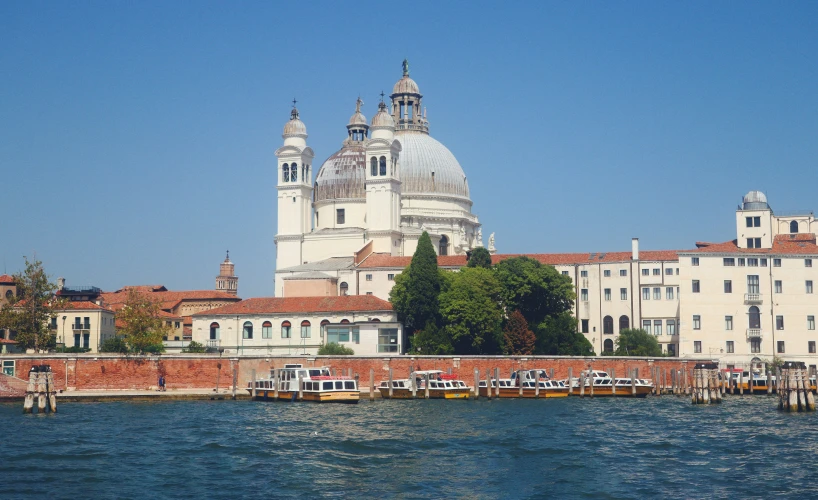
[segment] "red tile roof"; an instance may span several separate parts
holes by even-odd
[[[599,252],[595,253],[524,254],[500,254],[492,255],[492,263],[496,263],[509,258],[524,256],[534,259],[543,264],[552,265],[573,265],[621,262],[631,262],[632,252]],[[358,267],[363,268],[396,268],[403,269],[411,263],[411,257],[396,257],[386,254],[372,254]],[[678,261],[678,253],[681,251],[673,250],[665,251],[640,251],[640,261]],[[465,255],[457,255],[455,256],[438,256],[438,263],[439,267],[461,267],[467,264]]]
[[[66,311],[71,310],[97,310],[104,311],[113,312],[113,310],[107,307],[101,306],[91,301],[69,301],[62,307],[57,309]]]
[[[2,274],[4,275],[0,275],[0,284],[5,285],[10,284],[14,284],[15,282],[13,277],[6,274]]]
[[[739,248],[736,240],[720,243],[710,244],[684,253],[713,253],[722,254],[726,253],[747,254],[815,255],[818,255],[818,246],[815,242],[815,237],[813,234],[811,240],[806,238],[789,240],[787,235],[779,235],[774,238],[773,248]]]
[[[351,295],[349,296],[314,297],[289,297],[253,298],[207,311],[194,314],[194,318],[200,316],[252,314],[307,313],[349,313],[363,311],[392,311],[392,305],[388,302],[373,296],[365,295]]]
[[[13,340],[9,340],[0,338],[0,344],[17,344],[18,342]]]
[[[174,291],[167,291],[163,286],[158,290],[153,290],[158,287],[148,286],[137,286],[135,287],[125,287],[115,292],[105,292],[101,294],[105,304],[115,309],[120,309],[126,301],[129,289],[134,289],[141,293],[147,294],[152,299],[160,302],[160,307],[167,310],[175,308],[180,302],[187,300],[215,300],[236,302],[241,300],[239,297],[225,292],[210,290]]]

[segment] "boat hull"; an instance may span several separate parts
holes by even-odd
[[[429,389],[429,399],[467,399],[471,396],[471,392],[469,388],[451,388],[447,389]],[[379,388],[382,399],[413,399],[411,389],[403,388],[392,388],[392,397],[390,397],[388,388]],[[425,399],[425,390],[418,389],[416,399]]]
[[[357,404],[360,399],[360,393],[357,391],[330,391],[308,392],[303,392],[303,401],[323,403],[336,403]],[[260,401],[297,401],[298,396],[298,392],[283,391],[279,391],[277,400],[275,397],[275,393],[273,389],[257,389],[255,400]]]
[[[594,386],[593,391],[593,397],[630,397],[643,398],[652,392],[653,387],[647,386],[635,386],[635,395],[630,387],[617,387],[616,393],[614,394],[611,386]],[[587,385],[584,390],[584,396],[592,396],[590,389]],[[575,387],[573,396],[579,396],[579,388]]]
[[[568,388],[551,389],[541,388],[539,394],[539,398],[559,398],[568,396]],[[509,387],[501,387],[499,398],[520,398],[519,388]],[[524,388],[522,398],[537,398],[536,392],[536,388]],[[480,387],[479,391],[480,397],[488,397],[488,391],[486,387]],[[491,397],[496,397],[496,389],[493,389]]]

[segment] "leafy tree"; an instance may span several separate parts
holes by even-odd
[[[184,353],[207,353],[207,347],[200,343],[195,341],[191,341],[186,348],[181,351]]]
[[[165,351],[161,340],[169,334],[170,329],[160,317],[161,308],[158,301],[152,299],[146,294],[141,294],[134,289],[130,289],[124,305],[116,315],[123,325],[118,333],[124,337],[127,343],[132,350],[140,353]]]
[[[446,331],[442,328],[438,327],[436,323],[429,321],[424,329],[415,332],[410,340],[411,346],[410,353],[414,354],[429,355],[446,355],[453,354],[454,350],[451,340]]]
[[[318,355],[354,355],[354,350],[350,348],[334,342],[331,342],[321,346],[318,351]]]
[[[124,338],[119,336],[117,336],[108,338],[104,341],[102,343],[100,347],[100,352],[113,353],[120,353],[124,354],[129,352],[128,346]]]
[[[533,353],[536,341],[536,336],[529,328],[528,324],[520,311],[515,311],[510,314],[503,331],[504,337],[505,350],[507,354],[516,355],[529,355]]]
[[[55,311],[63,306],[64,301],[54,297],[54,293],[57,289],[56,284],[50,281],[43,268],[41,261],[35,260],[31,262],[25,257],[26,267],[24,271],[16,273],[13,277],[17,288],[17,295],[9,297],[9,301],[0,310],[0,326],[16,331],[16,340],[20,348],[41,350],[52,349],[56,347],[56,335],[50,332],[48,326],[49,320],[55,315]]]
[[[538,325],[549,316],[556,316],[571,310],[575,297],[572,283],[569,277],[561,275],[553,266],[544,265],[533,259],[523,256],[504,260],[495,265],[497,276],[503,287],[502,299],[507,311],[519,310],[523,314],[529,325]]]
[[[535,354],[552,355],[594,356],[594,351],[592,345],[582,333],[577,332],[577,319],[569,312],[564,312],[554,316],[548,317],[536,328],[537,343]]]
[[[440,292],[440,281],[437,264],[437,258],[428,233],[424,231],[419,239],[417,248],[410,264],[405,272],[396,277],[396,284],[390,292],[390,299],[400,320],[410,332],[423,327],[430,321],[436,322],[438,318],[438,296]]]
[[[503,311],[501,305],[501,296],[502,288],[493,270],[480,267],[470,268],[466,267],[455,273],[447,273],[439,300],[440,315],[445,332],[451,340],[456,354],[497,354],[501,352]]]
[[[488,269],[492,267],[491,255],[487,249],[483,247],[478,247],[473,250],[467,263],[467,267],[480,267]]]
[[[615,355],[624,356],[648,356],[657,357],[662,356],[662,352],[661,347],[655,337],[642,329],[622,329],[616,341],[616,346]]]

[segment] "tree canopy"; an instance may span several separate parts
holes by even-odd
[[[530,325],[539,325],[546,317],[555,316],[572,308],[575,297],[572,283],[569,277],[561,275],[553,266],[543,265],[539,262],[528,257],[523,256],[503,260],[494,266],[499,280],[503,288],[503,302],[507,311],[519,310]]]
[[[569,312],[563,312],[555,316],[547,317],[536,329],[537,342],[535,354],[556,355],[593,356],[594,352],[592,345],[582,333],[577,332],[577,319]]]
[[[419,239],[417,248],[413,256],[411,263],[405,272],[397,276],[395,284],[390,293],[390,298],[399,320],[403,322],[406,329],[411,332],[424,328],[429,321],[437,323],[439,308],[438,297],[440,293],[440,280],[438,272],[437,259],[429,234],[425,231]]]
[[[135,289],[130,289],[123,307],[117,313],[117,319],[121,321],[122,327],[118,329],[118,333],[124,337],[131,350],[140,353],[161,351],[163,338],[168,335],[170,329],[160,317],[161,308],[158,302],[152,299],[148,295],[139,293]]]
[[[16,340],[20,348],[42,350],[56,348],[56,335],[49,330],[49,321],[63,305],[63,301],[55,297],[54,293],[57,289],[56,283],[51,282],[39,260],[30,261],[24,256],[26,266],[24,271],[17,273],[13,276],[17,290],[17,295],[8,297],[8,301],[0,310],[0,326],[16,332]]]
[[[421,330],[416,331],[410,339],[411,348],[409,352],[413,354],[430,355],[445,355],[454,354],[455,351],[448,334],[434,322],[431,321]]]
[[[616,341],[616,349],[614,354],[620,356],[642,356],[657,357],[662,356],[662,351],[660,345],[655,337],[642,329],[622,329]]]
[[[516,310],[509,315],[504,329],[503,329],[505,352],[512,355],[529,355],[533,353],[535,348],[536,338],[535,334],[530,330],[528,324],[521,312]]]
[[[354,350],[350,348],[334,342],[330,342],[318,348],[318,355],[354,355]]]
[[[482,247],[477,247],[472,251],[469,259],[467,263],[467,267],[480,267],[488,269],[492,267],[492,263],[491,256],[489,252],[486,248]]]
[[[457,354],[494,354],[500,351],[502,340],[502,324],[504,311],[501,306],[501,286],[492,270],[479,267],[463,268],[458,273],[446,273],[446,284],[439,298],[440,317],[446,333],[450,339]]]

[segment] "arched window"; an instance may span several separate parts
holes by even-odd
[[[614,327],[613,318],[610,316],[605,316],[603,319],[603,333],[606,334],[613,334],[614,332]]]
[[[790,233],[798,233],[799,226],[798,225],[798,221],[792,221],[790,224]]]
[[[8,300],[10,300],[12,299],[14,294],[12,290],[10,289],[8,290],[7,290],[5,295]]]
[[[304,320],[301,324],[301,338],[310,338],[311,334],[311,325],[309,321],[308,320]]]
[[[619,319],[619,330],[620,332],[625,329],[627,329],[630,327],[629,324],[629,317],[625,315],[622,315]]]
[[[612,339],[605,339],[603,346],[604,352],[613,352],[614,350],[614,343]]]
[[[342,282],[340,285],[340,295],[344,296],[348,295],[348,285],[346,282]]]
[[[281,325],[281,338],[287,338],[287,339],[291,338],[291,323],[288,321],[284,321]]]
[[[253,327],[252,322],[248,321],[244,323],[243,328],[243,338],[246,339],[252,339],[253,337]]]
[[[377,158],[373,156],[370,161],[371,171],[371,176],[377,176],[378,170],[378,163]]]
[[[379,322],[382,321],[378,318],[374,318],[370,321],[375,322]]]
[[[340,323],[343,324],[348,324],[351,322],[347,319],[342,319]]]
[[[754,306],[749,308],[748,316],[749,322],[749,329],[760,329],[760,311],[758,307]]]
[[[265,339],[271,339],[272,337],[272,323],[269,321],[265,321],[262,325],[262,338]]]
[[[213,322],[210,326],[210,340],[218,340],[219,338],[220,332],[220,328],[219,323],[215,322]]]
[[[386,164],[386,159],[384,156],[380,156],[380,175],[384,177],[387,173]]]
[[[282,181],[284,182],[288,182],[289,180],[289,166],[286,162],[282,167]]]
[[[298,178],[298,174],[297,163],[293,163],[291,166],[291,174],[290,178],[292,182],[296,182]]]
[[[448,247],[449,241],[447,236],[443,235],[440,240],[439,247],[439,254],[440,256],[444,256],[448,255]]]

